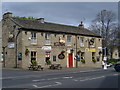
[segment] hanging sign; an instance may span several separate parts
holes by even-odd
[[[64,59],[65,57],[66,56],[62,53],[61,52],[58,56],[59,59]]]
[[[43,46],[42,49],[46,51],[51,51],[52,47],[50,46]]]

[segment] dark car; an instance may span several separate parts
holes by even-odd
[[[114,65],[114,69],[118,72],[120,72],[120,61],[115,64]]]

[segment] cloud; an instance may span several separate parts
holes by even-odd
[[[111,10],[116,13],[117,16],[117,9],[118,11],[117,3],[113,2],[109,3],[111,2],[98,2],[100,3],[96,2],[53,2],[55,3],[51,2],[3,2],[3,9],[2,7],[3,13],[4,13],[8,11],[12,12],[14,16],[29,16],[38,17],[36,18],[44,17],[46,21],[54,22],[59,23],[67,24],[71,25],[75,25],[77,26],[81,21],[85,21],[83,22],[87,24],[86,25],[90,24],[90,23],[95,17],[97,13],[104,9],[109,10]]]

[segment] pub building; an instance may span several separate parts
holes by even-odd
[[[73,26],[47,22],[43,19],[45,18],[41,18],[33,20],[23,19],[16,17],[12,17],[12,12],[8,12],[3,15],[2,24],[2,47],[5,47],[3,51],[4,56],[4,60],[3,63],[4,67],[10,67],[8,68],[17,67],[27,69],[31,62],[31,60],[34,60],[39,64],[45,68],[47,68],[51,64],[61,64],[62,67],[68,67],[66,68],[77,67],[101,67],[102,54],[100,53],[102,48],[102,40],[100,36],[92,32],[85,28],[82,22],[77,26]]]

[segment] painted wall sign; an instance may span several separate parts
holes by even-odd
[[[43,46],[42,49],[46,51],[51,51],[52,49],[52,47],[50,46]]]
[[[22,53],[18,53],[18,60],[22,60]]]
[[[59,60],[60,59],[64,59],[65,57],[66,56],[62,53],[58,55]]]
[[[15,46],[15,44],[13,43],[9,43],[8,46],[8,48],[14,48]]]

